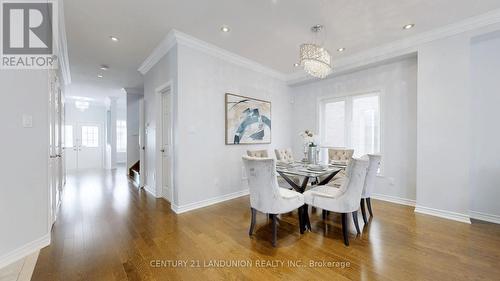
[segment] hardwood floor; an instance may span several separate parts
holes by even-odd
[[[350,220],[350,247],[344,247],[340,225],[340,216],[331,214],[326,222],[322,221],[320,212],[311,215],[312,232],[299,235],[297,213],[282,215],[278,233],[278,244],[276,248],[271,247],[271,225],[266,216],[258,212],[254,237],[249,238],[250,210],[248,196],[176,216],[170,209],[169,203],[162,199],[156,199],[144,191],[138,191],[128,181],[123,168],[117,172],[87,172],[69,176],[59,216],[52,233],[52,245],[41,250],[32,280],[288,280],[498,280],[500,273],[500,225],[475,221],[470,225],[413,213],[414,208],[373,200],[372,204],[375,217],[366,225],[359,219],[363,234],[358,237]],[[239,266],[203,267],[214,261],[239,262]],[[339,263],[326,265],[322,261]],[[178,261],[187,261],[186,265]]]

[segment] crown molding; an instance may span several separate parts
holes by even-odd
[[[137,70],[143,75],[144,75],[170,51],[176,44],[176,40],[175,36],[176,30],[172,29],[159,44],[153,51],[145,60]]]
[[[164,56],[169,52],[171,48],[178,44],[192,48],[234,64],[254,71],[260,73],[265,74],[274,78],[284,81],[286,80],[286,75],[249,59],[233,53],[189,35],[174,29],[173,28],[154,50],[150,56],[142,63],[138,70],[141,74],[145,74]]]
[[[69,58],[68,53],[66,32],[65,21],[63,1],[61,0],[58,3],[58,29],[57,56],[59,63],[60,71],[65,85],[71,84],[71,76]]]
[[[231,52],[219,47],[196,38],[184,33],[175,30],[175,34],[178,44],[186,46],[192,48],[234,64],[254,71],[260,73],[265,74],[279,80],[286,81],[286,75],[280,72],[258,63],[254,61],[244,57]]]
[[[396,41],[358,53],[342,59],[337,60],[334,67],[335,71],[326,79],[331,78],[346,72],[351,69],[359,68],[364,66],[382,62],[391,58],[410,55],[418,52],[419,46],[430,42],[477,29],[483,28],[491,25],[500,23],[500,8],[487,13],[458,22],[436,29],[421,33],[411,37]],[[317,81],[319,80],[312,77],[301,71],[287,75],[287,84],[290,86],[296,86]]]

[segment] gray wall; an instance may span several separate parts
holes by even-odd
[[[293,114],[293,133],[290,137],[293,141],[293,148],[297,158],[302,157],[303,145],[299,133],[307,128],[319,133],[318,119],[318,104],[320,99],[325,98],[361,94],[376,91],[381,91],[381,132],[382,176],[378,177],[374,193],[410,200],[415,200],[416,196],[416,105],[417,83],[417,57],[411,57],[347,74],[321,81],[292,88],[294,101]]]
[[[177,166],[177,189],[179,193],[179,202],[181,206],[245,190],[248,188],[244,177],[241,156],[245,154],[247,149],[268,149],[271,154],[275,148],[285,148],[291,146],[292,107],[290,101],[290,95],[285,82],[195,49],[180,44],[178,51],[179,55],[179,86],[177,144],[178,161]],[[272,101],[272,143],[268,145],[225,145],[225,114],[224,103],[225,93],[232,93]]]
[[[471,211],[494,216],[498,222],[500,218],[500,205],[497,201],[500,197],[500,132],[499,127],[500,113],[499,109],[500,97],[500,31],[473,41],[471,52],[471,60],[472,92],[473,96],[471,100],[472,110],[472,123],[471,170],[470,188],[471,200]]]
[[[0,114],[0,129],[2,136],[0,171],[2,182],[0,186],[0,261],[4,260],[4,255],[40,238],[48,233],[48,126],[48,72],[40,70],[0,70],[0,80],[2,99]],[[33,128],[22,128],[22,114],[33,115]]]

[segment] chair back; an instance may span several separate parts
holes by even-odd
[[[371,154],[367,155],[369,163],[366,178],[364,185],[362,196],[362,198],[370,198],[372,192],[375,185],[376,177],[377,172],[380,165],[381,159],[381,155]]]
[[[293,154],[290,148],[285,148],[287,149],[275,149],[275,151],[276,159],[279,161],[288,162],[292,162],[294,161]]]
[[[245,168],[249,186],[251,207],[265,213],[269,213],[269,210],[275,209],[274,205],[280,196],[276,173],[275,159],[271,158],[261,158],[245,156],[242,157]]]
[[[247,154],[249,157],[264,158],[268,158],[268,151],[266,150],[247,150]]]
[[[353,157],[354,151],[353,149],[337,148],[329,148],[328,150],[329,162],[335,162],[339,163],[348,164],[349,160]]]
[[[346,170],[346,176],[340,188],[341,192],[343,192],[343,204],[346,212],[352,212],[359,209],[360,205],[360,201],[364,186],[365,180],[367,174],[368,164],[369,164],[367,160],[359,159],[352,158],[349,163],[349,167]]]

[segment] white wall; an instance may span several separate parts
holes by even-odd
[[[176,104],[177,94],[177,47],[174,46],[159,62],[144,75],[144,97],[146,138],[145,143],[146,148],[145,151],[145,188],[150,192],[157,196],[161,196],[161,186],[157,186],[156,176],[161,174],[159,170],[161,162],[156,145],[160,143],[160,135],[156,135],[157,127],[156,120],[160,120],[161,116],[160,107],[161,102],[160,97],[156,92],[157,88],[168,82],[172,82],[173,92],[173,103]],[[173,142],[176,143],[177,136],[174,136]],[[173,196],[175,201],[176,194]]]
[[[141,94],[127,94],[127,173],[129,168],[135,164],[139,160],[140,156],[139,137],[139,101],[145,97]]]
[[[177,144],[177,169],[176,180],[178,195],[178,205],[182,206],[192,203],[233,193],[247,189],[246,181],[242,180],[242,163],[241,156],[246,153],[246,149],[268,149],[271,154],[274,148],[291,147],[291,126],[292,122],[290,96],[285,82],[243,67],[184,45],[180,45],[178,49],[179,61],[179,80]],[[272,101],[272,145],[225,145],[225,118],[224,101],[225,93],[232,93]]]
[[[471,99],[472,111],[472,145],[469,152],[471,156],[471,172],[470,176],[471,200],[470,208],[473,213],[485,214],[495,217],[498,222],[500,218],[500,206],[499,202],[500,194],[500,132],[498,122],[500,118],[500,113],[499,109],[500,99],[500,32],[496,32],[473,40],[471,52],[472,100]]]
[[[361,94],[377,91],[381,91],[381,151],[383,162],[382,177],[378,177],[374,193],[410,200],[415,200],[416,192],[416,105],[417,83],[417,61],[415,57],[411,57],[346,74],[325,80],[292,88],[294,101],[293,112],[293,132],[292,136],[294,153],[297,158],[302,158],[303,145],[299,133],[309,128],[319,134],[319,128],[317,120],[319,100],[325,98]]]
[[[0,162],[0,175],[2,182],[0,189],[0,264],[8,258],[8,254],[48,234],[48,126],[48,71],[20,70],[0,70],[0,80],[2,99],[0,106],[0,130],[2,134],[2,141],[0,147],[2,158]],[[22,114],[33,115],[33,128],[22,128]]]

